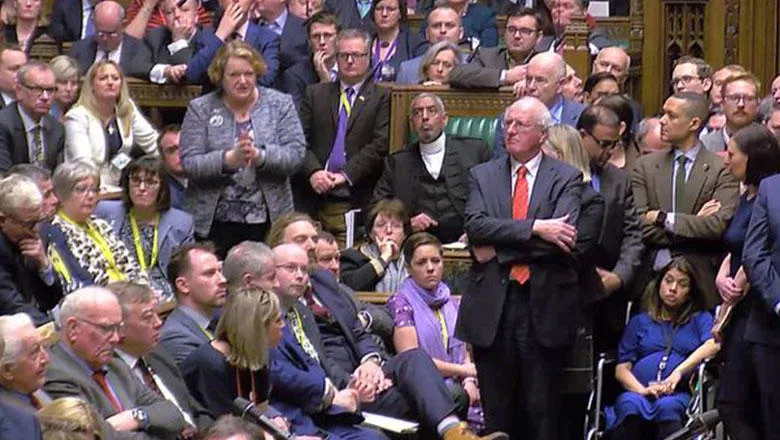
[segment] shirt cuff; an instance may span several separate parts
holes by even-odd
[[[167,46],[168,49],[171,54],[172,55],[181,50],[188,47],[189,45],[187,40],[185,39],[181,39],[183,40],[178,40],[171,43]]]
[[[377,352],[372,352],[362,357],[360,363],[361,365],[367,362],[375,359],[380,366],[382,362],[382,358],[381,355]]]
[[[500,72],[499,80],[502,85],[507,85],[506,82],[507,69],[502,69]]]
[[[349,186],[352,187],[353,185],[353,184],[350,178],[345,172],[341,171],[340,174],[344,176]]]
[[[324,390],[321,407],[321,410],[328,408],[332,405],[333,400],[337,391],[335,386],[329,378],[325,378],[325,385]]]
[[[39,276],[42,281],[48,286],[53,286],[56,281],[56,278],[52,266],[48,264],[48,266],[40,270],[39,271]]]
[[[167,84],[167,79],[164,74],[165,69],[170,65],[162,64],[156,64],[151,70],[149,76],[150,81],[157,84]]]
[[[780,301],[779,301],[775,304],[774,309],[775,313],[778,315],[780,315]]]
[[[674,232],[675,218],[675,213],[667,213],[667,215],[664,224],[665,229],[670,232]]]

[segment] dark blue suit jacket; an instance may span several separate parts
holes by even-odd
[[[372,31],[374,24],[370,12],[363,18],[361,18],[356,4],[356,0],[325,0],[325,9],[329,10],[338,16],[341,24],[341,29],[348,29],[355,28],[367,31]]]
[[[477,3],[470,3],[466,13],[462,18],[463,33],[464,38],[469,39],[474,38],[478,39],[481,47],[494,47],[498,46],[499,40],[496,18],[496,13],[490,7]],[[427,19],[420,24],[420,33],[424,38],[427,25]]]
[[[76,41],[81,38],[82,26],[82,0],[59,0],[54,3],[51,14],[51,21],[49,27],[49,35],[55,40],[59,42],[68,41]]]
[[[580,290],[576,261],[557,247],[532,235],[533,220],[557,218],[569,214],[568,223],[577,225],[580,215],[581,195],[583,187],[581,172],[562,162],[543,155],[530,197],[527,220],[512,220],[511,165],[509,156],[474,166],[470,172],[470,194],[467,201],[465,226],[471,245],[494,245],[498,256],[485,263],[474,263],[470,269],[456,327],[456,337],[477,346],[488,347],[495,341],[509,285],[509,272],[513,264],[528,264],[531,275],[529,282],[531,318],[536,340],[542,346],[552,348],[571,344],[575,337],[583,300]]]
[[[36,440],[41,439],[41,431],[39,423],[35,415],[22,409],[6,403],[0,402],[0,439]]]
[[[307,86],[318,83],[318,77],[315,71],[315,68],[311,59],[306,59],[296,63],[282,73],[279,83],[279,89],[285,93],[290,94],[297,109],[300,110],[306,95],[306,90]]]
[[[288,68],[298,62],[308,59],[310,55],[308,44],[308,38],[304,24],[304,20],[288,12],[287,18],[281,34],[280,51],[280,72],[284,72]]]
[[[760,300],[754,301],[747,326],[745,336],[747,340],[780,348],[780,318],[776,311],[780,302],[780,193],[776,192],[780,185],[780,174],[763,179],[760,185],[747,233],[743,251],[743,266],[748,276],[751,286],[749,294],[759,296]]]
[[[8,241],[4,234],[0,233],[0,315],[13,314],[23,312],[29,314],[37,326],[43,324],[51,320],[41,309],[48,310],[56,306],[62,296],[61,285],[56,281],[53,286],[47,286],[41,279],[36,269],[31,269],[25,265],[19,250]]]

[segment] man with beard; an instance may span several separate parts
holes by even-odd
[[[756,121],[760,98],[760,84],[757,78],[751,73],[747,73],[730,77],[724,81],[722,88],[723,109],[726,119],[725,126],[704,136],[701,140],[704,145],[709,151],[725,154],[726,146],[731,136],[742,128]]]
[[[620,119],[611,109],[598,105],[587,108],[581,115],[577,125],[583,145],[588,154],[592,173],[591,184],[605,199],[605,208],[601,233],[595,250],[592,254],[601,285],[596,297],[605,301],[599,303],[596,312],[599,319],[594,320],[594,342],[605,349],[616,347],[622,333],[628,289],[640,264],[643,250],[642,235],[632,196],[630,175],[626,171],[619,169],[608,162],[612,151],[620,137]]]
[[[375,189],[373,201],[396,198],[402,201],[411,218],[411,225],[414,232],[427,231],[445,243],[455,242],[464,236],[464,215],[466,199],[468,195],[468,171],[474,165],[488,161],[491,157],[491,151],[482,140],[447,135],[444,131],[449,117],[442,101],[436,94],[426,92],[418,95],[412,100],[410,116],[412,127],[419,140],[387,158],[382,176]]]

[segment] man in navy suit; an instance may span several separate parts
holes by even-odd
[[[373,27],[373,19],[370,13],[371,5],[371,0],[325,0],[325,9],[332,11],[339,17],[344,29],[361,29],[367,31],[371,31]]]
[[[161,344],[179,366],[185,361],[189,354],[202,344],[207,344],[213,339],[213,335],[208,329],[210,321],[216,310],[224,304],[226,296],[226,282],[221,270],[221,265],[215,254],[212,246],[205,244],[189,244],[179,247],[172,257],[168,267],[168,277],[175,290],[178,305],[166,320],[161,331]]]
[[[760,409],[760,413],[754,417],[761,420],[757,437],[769,438],[777,438],[780,426],[775,407],[772,403],[780,396],[780,382],[776,374],[776,368],[780,363],[780,196],[777,190],[780,186],[780,174],[764,179],[760,184],[747,233],[744,248],[742,261],[751,287],[748,295],[756,296],[744,337],[748,341],[750,353],[749,366],[746,370],[750,372],[750,378],[746,378],[761,395],[750,396]]]
[[[15,438],[34,440],[41,439],[41,432],[39,423],[35,415],[24,411],[14,406],[0,402],[0,438],[6,438],[10,439]]]
[[[288,68],[297,62],[307,59],[309,55],[307,36],[304,26],[304,20],[289,13],[287,6],[287,0],[259,0],[255,2],[262,21],[267,28],[279,36],[281,40],[279,57],[280,63],[280,72],[284,72]]]
[[[122,22],[125,12],[121,5],[113,1],[102,1],[94,7],[94,35],[82,39],[73,44],[70,55],[77,61],[82,76],[98,60],[109,59],[119,64],[126,76],[147,80],[152,66],[151,53],[148,48],[142,41],[124,34]]]
[[[505,111],[506,130],[505,139],[508,156],[475,166],[470,170],[471,190],[466,206],[466,231],[477,263],[471,266],[456,328],[456,337],[470,343],[473,347],[486,423],[488,431],[503,430],[513,439],[556,439],[561,375],[565,357],[574,340],[581,317],[582,300],[576,261],[571,257],[577,234],[575,226],[579,217],[582,176],[579,171],[541,153],[552,119],[545,104],[533,97],[523,97]]]
[[[49,30],[49,35],[58,42],[68,42],[75,41],[92,36],[95,33],[94,22],[92,22],[92,13],[95,6],[100,0],[57,0],[53,5]]]

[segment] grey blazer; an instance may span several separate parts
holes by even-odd
[[[124,409],[140,408],[145,410],[150,420],[149,431],[117,432],[112,433],[113,438],[138,440],[153,439],[175,439],[186,424],[182,415],[173,403],[169,402],[141,384],[122,360],[113,359],[106,365],[107,373],[106,378]],[[79,397],[90,403],[104,419],[114,415],[116,411],[103,391],[91,376],[85,364],[73,357],[61,342],[50,348],[51,363],[47,371],[44,389],[53,399],[69,396]]]
[[[710,151],[716,153],[722,152],[726,150],[726,145],[723,133],[723,128],[710,132],[705,135],[700,139],[705,148]]]
[[[226,151],[233,148],[236,143],[236,126],[233,114],[225,105],[218,90],[190,102],[184,120],[181,135],[181,161],[189,179],[185,195],[186,210],[194,214],[195,232],[198,237],[207,237],[210,230],[218,200],[229,180],[230,172],[225,170],[224,159]],[[305,151],[305,139],[297,113],[291,97],[275,90],[258,87],[260,97],[250,113],[255,137],[255,145],[264,151],[264,160],[257,168],[256,177],[263,192],[271,223],[282,214],[294,210],[289,177],[295,173],[303,160]]]
[[[161,330],[161,338],[160,342],[165,351],[173,358],[179,368],[181,368],[184,361],[193,351],[201,345],[210,343],[210,339],[195,321],[179,308],[176,308],[167,318]]]
[[[450,83],[453,87],[462,88],[497,88],[501,86],[501,71],[509,68],[507,60],[507,49],[503,47],[484,48],[480,47],[474,56],[472,61],[467,64],[462,64],[453,68],[449,75]]]
[[[163,274],[167,274],[167,267],[174,250],[183,244],[194,242],[194,222],[191,215],[174,207],[161,214],[158,229],[158,243],[159,247],[157,265]],[[95,211],[95,215],[103,219],[111,225],[115,234],[119,237],[120,231],[127,219],[126,211],[122,201],[100,201]],[[130,253],[135,255],[134,248],[129,246]]]

